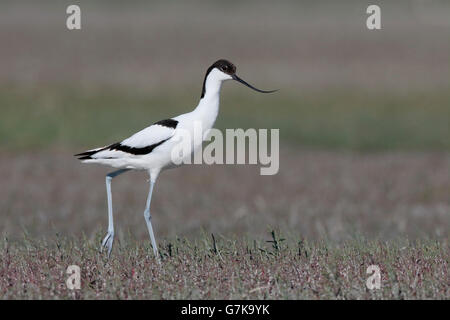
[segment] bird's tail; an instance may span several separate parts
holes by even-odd
[[[94,159],[93,156],[97,153],[106,149],[110,147],[109,146],[105,146],[107,147],[104,147],[88,150],[84,152],[73,155],[79,158],[77,159],[79,160],[87,160]]]

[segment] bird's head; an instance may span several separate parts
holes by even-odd
[[[240,78],[236,74],[236,69],[235,65],[228,61],[229,60],[221,59],[211,65],[208,69],[206,73],[204,82],[203,87],[202,98],[205,92],[205,84],[207,79],[213,79],[220,82],[228,80],[233,80],[237,81],[254,90],[263,93],[272,93],[278,90],[273,90],[267,91],[258,89],[248,83]]]

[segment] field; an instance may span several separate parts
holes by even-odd
[[[280,173],[274,177],[260,176],[257,166],[195,166],[164,172],[157,185],[152,206],[154,226],[162,260],[161,265],[154,260],[142,214],[147,190],[146,175],[141,173],[128,173],[114,180],[113,187],[116,233],[115,247],[110,260],[98,252],[107,221],[104,176],[108,169],[78,164],[69,153],[58,151],[46,153],[3,154],[0,171],[8,186],[1,189],[2,233],[1,291],[4,298],[76,298],[201,299],[205,298],[338,299],[445,299],[449,297],[449,196],[450,192],[449,173],[450,156],[446,153],[403,152],[372,154],[360,154],[351,152],[295,151],[284,150],[281,155]],[[72,264],[80,265],[82,274],[82,290],[73,293],[67,289],[65,269]],[[373,264],[378,265],[382,273],[382,289],[372,291],[365,288],[366,268]]]
[[[0,299],[450,299],[450,60],[449,5],[439,0],[424,8],[409,1],[383,2],[383,31],[366,33],[364,2],[343,1],[339,7],[333,1],[273,4],[270,0],[244,4],[194,1],[190,4],[136,1],[126,8],[117,1],[79,2],[83,12],[83,30],[69,33],[64,24],[64,4],[4,1],[0,6],[0,43],[8,43],[0,53]],[[189,111],[197,104],[205,69],[212,61],[224,57],[236,63],[240,77],[263,89],[281,88],[275,95],[259,95],[235,83],[224,83],[217,128],[280,128],[280,172],[273,176],[260,176],[259,165],[194,165],[163,172],[157,182],[152,203],[152,215],[161,263],[153,258],[143,216],[148,178],[144,172],[129,172],[112,181],[116,241],[110,260],[98,250],[108,224],[104,178],[111,168],[80,164],[73,154],[120,140],[158,120]],[[67,266],[78,265],[81,269],[81,290],[67,290]],[[369,290],[366,285],[368,266],[377,264],[381,272],[381,289]]]
[[[226,238],[204,235],[194,242],[183,238],[171,238],[164,240],[160,247],[161,263],[155,261],[147,245],[128,239],[118,247],[114,258],[110,260],[98,253],[99,235],[94,241],[86,239],[61,239],[57,237],[47,241],[36,242],[26,239],[20,244],[2,241],[1,290],[3,298],[102,299],[431,299],[441,299],[449,296],[448,246],[435,241],[397,242],[367,241],[357,237],[338,246],[326,240],[314,243],[296,238],[282,239],[275,233],[270,243],[243,238]],[[81,290],[69,291],[65,283],[68,276],[65,267],[73,264],[80,266],[82,275]],[[381,289],[370,290],[366,288],[366,267],[373,264],[378,265],[382,274]]]

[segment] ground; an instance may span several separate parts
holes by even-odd
[[[297,237],[282,239],[275,232],[269,242],[244,238],[226,238],[205,234],[195,241],[178,238],[164,239],[160,244],[160,263],[153,257],[148,244],[128,239],[120,242],[109,260],[98,252],[99,234],[92,240],[84,238],[71,239],[55,237],[46,241],[38,242],[26,239],[20,244],[2,240],[2,254],[0,291],[4,299],[66,299],[70,298],[81,299],[444,299],[449,297],[448,245],[433,241],[367,241],[358,237],[338,245],[329,241],[310,242]],[[76,264],[81,268],[81,290],[67,290],[66,282],[69,275],[65,273],[67,266]],[[368,290],[366,283],[371,273],[367,273],[367,268],[372,265],[379,266],[381,275],[380,289]]]

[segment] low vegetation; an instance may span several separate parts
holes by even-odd
[[[197,239],[175,238],[164,241],[160,249],[160,263],[153,257],[151,249],[146,244],[130,239],[117,244],[110,260],[98,251],[101,234],[92,239],[76,239],[55,237],[38,242],[27,239],[17,243],[3,239],[1,244],[0,291],[3,298],[78,299],[299,299],[448,299],[450,295],[448,265],[450,256],[448,243],[441,243],[433,241],[419,241],[412,243],[405,241],[368,241],[360,237],[338,245],[326,241],[310,242],[300,238],[289,237],[283,239],[273,231],[266,239],[230,238],[205,234]],[[69,290],[66,285],[67,277],[66,270],[69,265],[78,265],[81,270],[81,290]],[[378,265],[381,275],[381,289],[367,289],[366,282],[371,275],[365,272],[370,265]]]

